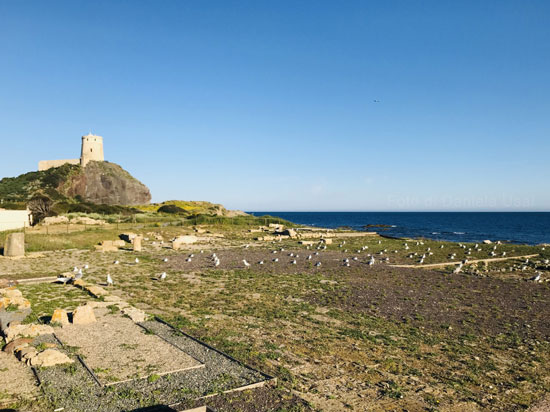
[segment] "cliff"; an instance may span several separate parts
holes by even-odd
[[[98,204],[117,205],[131,205],[146,204],[150,202],[151,196],[148,188],[132,176],[120,166],[114,163],[92,161],[84,168],[78,165],[66,164],[60,167],[36,172],[31,172],[12,178],[5,178],[0,181],[0,199],[6,202],[25,202],[38,193],[45,194],[54,201],[79,200]]]

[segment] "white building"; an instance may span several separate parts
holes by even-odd
[[[10,210],[0,209],[0,231],[13,230],[31,226],[32,222],[32,216],[30,210]]]

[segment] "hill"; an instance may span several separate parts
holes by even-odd
[[[151,196],[148,188],[120,166],[114,163],[93,161],[83,168],[79,165],[66,164],[59,167],[41,171],[29,172],[13,178],[3,178],[0,182],[0,200],[4,203],[25,203],[38,194],[46,196],[56,202],[68,201],[83,202],[98,204],[131,206],[150,203]]]
[[[204,201],[193,201],[172,200],[159,203],[155,203],[144,205],[136,206],[136,209],[146,212],[156,212],[163,208],[159,211],[167,210],[171,210],[166,207],[174,206],[178,209],[172,209],[175,210],[180,209],[185,213],[196,215],[200,214],[214,216],[232,217],[241,216],[247,216],[247,213],[237,210],[228,210],[222,205]]]

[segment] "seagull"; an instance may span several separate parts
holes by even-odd
[[[190,258],[194,258],[194,254],[190,254],[189,256]]]
[[[87,263],[84,267],[84,269],[89,269],[89,265]]]
[[[375,260],[371,258],[371,260],[369,260],[368,265],[374,265],[375,261]]]
[[[139,263],[139,257],[138,259],[136,256],[135,261],[136,264]]]
[[[292,260],[291,263],[292,264],[296,265],[297,263],[297,261],[296,260]]]
[[[461,269],[462,270],[463,265],[461,262],[453,272],[453,274],[457,274],[460,273]]]
[[[70,280],[72,279],[68,277],[58,276],[56,280],[56,282],[59,282],[65,284]]]
[[[315,265],[316,267],[320,267],[321,266],[321,262],[317,262]]]
[[[78,272],[79,269],[75,266],[73,270],[73,272],[76,272],[74,273]]]
[[[163,262],[168,262],[168,258],[166,256],[163,260]]]
[[[163,272],[160,277],[160,280],[165,280],[167,276],[166,272]]]
[[[83,275],[82,271],[78,271],[80,272],[76,274],[74,280],[77,280],[82,279]]]
[[[247,244],[246,243],[245,248],[249,248],[250,246],[251,245]]]
[[[250,265],[247,261],[243,259],[243,261],[242,261],[246,268],[247,266],[247,268],[250,267]]]
[[[82,269],[80,269],[77,274],[76,276],[81,276],[78,278],[82,278],[83,273]]]
[[[218,258],[215,262],[215,265],[216,267],[220,265],[220,261]]]
[[[191,262],[193,260],[189,257],[184,261],[189,262]]]
[[[259,265],[263,265],[264,263],[263,259],[262,261],[259,261],[258,263]]]
[[[112,286],[114,282],[113,281],[113,280],[110,275],[111,274],[107,274],[107,286]]]
[[[536,282],[538,282],[539,281],[541,277],[541,273],[539,272],[537,272],[536,276],[531,279],[532,280]]]
[[[117,261],[116,259],[114,262],[115,265],[118,265],[119,263],[118,259]]]
[[[273,261],[273,262],[277,262],[280,260],[278,258],[274,258]]]

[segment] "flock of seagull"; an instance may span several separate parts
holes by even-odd
[[[85,270],[89,269],[89,265],[85,264],[82,268],[74,267],[74,276],[58,276],[57,282],[65,284],[68,282],[73,282],[83,278]],[[316,248],[316,252],[309,252],[305,258],[306,261],[316,260],[314,267],[320,267],[323,263],[319,260],[320,252],[327,249],[327,245],[321,243]],[[409,253],[406,257],[410,259],[416,259],[421,266],[427,257],[434,254],[429,246],[424,252],[419,252]],[[464,254],[469,257],[473,250],[480,253],[483,249],[477,243],[471,248],[459,242],[458,246],[465,250]],[[390,253],[386,248],[376,253],[379,262],[384,263],[389,263],[390,258],[384,255]],[[345,258],[341,260],[344,267],[350,267],[352,262],[358,262],[359,258],[355,255],[350,258]],[[297,265],[300,255],[294,252],[291,252],[286,255],[291,258],[289,262],[292,265]],[[467,256],[457,266],[452,273],[457,274],[461,272],[463,268],[468,262]],[[221,262],[216,253],[212,253],[210,257],[214,267],[220,266]],[[374,254],[366,254],[369,259],[364,262],[370,266],[374,265],[377,261]],[[107,274],[106,281],[106,286],[112,286],[114,282],[110,274]],[[530,279],[536,282],[541,282],[541,272],[536,272],[536,275]],[[488,254],[492,257],[497,256],[497,243]],[[271,251],[272,254],[281,254],[286,251],[283,247]],[[163,272],[156,278],[163,282],[168,276],[166,272]],[[249,268],[253,265],[245,259],[242,259],[243,268]],[[358,254],[367,251],[369,247],[365,245],[355,251]],[[185,262],[192,262],[195,255],[192,253],[186,257]],[[453,252],[448,255],[448,258],[452,260],[456,259],[457,254]],[[523,271],[527,269],[529,262],[528,258],[522,267]],[[410,247],[406,241],[403,245],[405,251],[410,250]],[[280,262],[279,257],[275,257],[270,260],[274,263]],[[416,241],[416,247],[424,245],[424,241]],[[337,247],[342,248],[346,245],[346,241],[342,241]],[[505,258],[507,252],[503,251],[498,255]],[[134,258],[134,264],[140,264],[139,258]],[[265,261],[260,259],[256,264],[264,265]],[[120,265],[119,260],[114,260],[113,265]],[[547,267],[550,263],[547,258],[544,262]],[[168,258],[164,257],[163,262],[168,262]],[[247,249],[251,246],[247,244],[243,247]],[[393,250],[392,253],[398,253],[398,250]],[[305,250],[310,250],[309,244]],[[446,246],[440,245],[441,250]],[[205,253],[201,249],[200,254]],[[345,248],[344,253],[349,251]],[[378,244],[382,243],[379,239]]]

